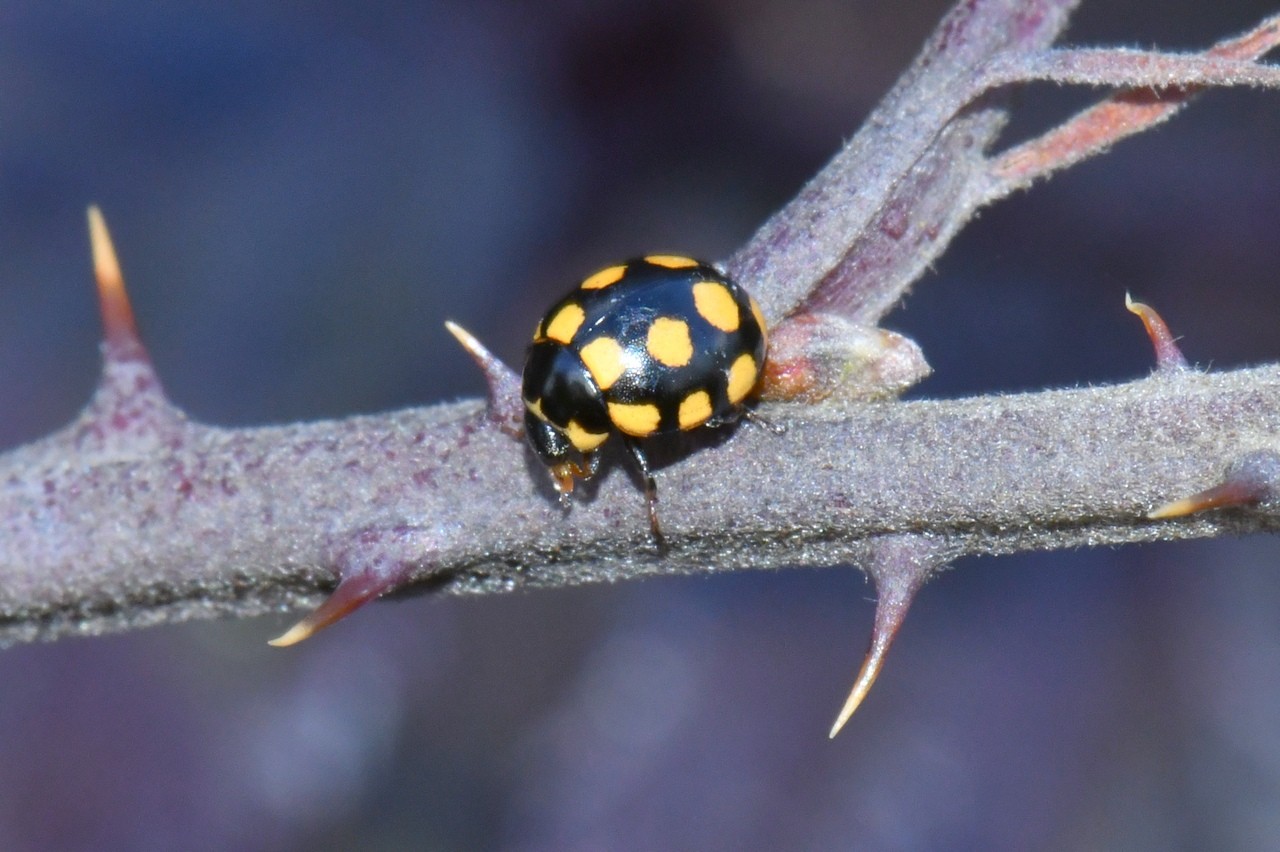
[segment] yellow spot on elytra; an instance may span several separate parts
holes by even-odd
[[[528,411],[541,421],[548,422],[541,405],[541,398],[534,400],[525,400],[525,405]]]
[[[584,320],[584,311],[577,303],[570,303],[561,308],[546,324],[545,334],[550,339],[555,340],[563,344],[568,344]]]
[[[565,434],[575,449],[582,453],[590,452],[602,444],[607,438],[609,433],[593,433],[583,428],[576,421],[571,420],[565,430]]]
[[[646,347],[651,357],[669,367],[682,367],[688,364],[694,353],[688,324],[682,320],[666,317],[659,317],[652,323],[647,334]]]
[[[693,293],[696,309],[699,315],[713,326],[725,332],[732,332],[738,330],[740,323],[740,312],[737,304],[729,290],[719,282],[703,281],[693,285]]]
[[[752,314],[756,322],[762,333],[762,337],[766,335],[766,324],[762,313],[754,298],[748,296],[749,303]]]
[[[757,366],[753,357],[749,354],[742,354],[730,366],[727,393],[730,402],[735,405],[742,401],[750,392],[755,385],[758,374]]]
[[[618,429],[626,434],[636,437],[645,437],[651,435],[657,430],[660,418],[659,410],[656,405],[645,403],[630,404],[609,402],[608,409],[611,420]]]
[[[644,260],[649,263],[667,268],[674,269],[690,268],[699,265],[698,261],[688,257],[676,255],[669,255],[655,254],[646,256]]]
[[[697,391],[690,394],[681,402],[678,412],[678,420],[680,428],[684,430],[693,429],[709,420],[712,412],[710,396],[706,391]]]
[[[580,288],[588,290],[602,289],[615,283],[622,278],[626,270],[625,265],[616,265],[601,270],[591,275],[581,283]]]
[[[591,374],[598,388],[602,391],[609,390],[625,370],[622,348],[615,338],[601,337],[592,341],[580,349],[579,356]]]

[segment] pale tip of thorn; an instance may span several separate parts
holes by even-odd
[[[1148,304],[1133,300],[1130,293],[1125,292],[1125,307],[1131,313],[1140,318],[1154,349],[1158,371],[1175,371],[1187,369],[1189,365],[1177,344],[1177,340],[1160,314]]]
[[[873,649],[866,657],[852,689],[840,711],[829,733],[829,739],[835,738],[861,704],[875,682],[882,667],[885,655]]]
[[[486,416],[504,432],[517,439],[523,439],[523,428],[519,425],[524,415],[524,405],[521,395],[521,377],[485,348],[483,344],[470,333],[455,322],[447,321],[443,324],[479,367],[487,384],[487,397]]]
[[[268,641],[268,644],[274,647],[288,647],[303,641],[313,635],[316,631],[316,627],[307,619],[303,619],[281,635]]]
[[[1147,514],[1147,518],[1151,520],[1159,520],[1185,516],[1194,513],[1203,507],[1203,502],[1193,498],[1185,498],[1166,503],[1158,507]]]
[[[444,324],[447,329],[467,352],[478,358],[482,358],[488,354],[481,343],[467,330],[450,320],[446,320]]]
[[[1149,513],[1147,518],[1156,520],[1179,517],[1211,509],[1230,506],[1238,506],[1256,502],[1263,496],[1258,493],[1256,484],[1232,478],[1220,484],[1185,498],[1161,505]]]
[[[87,214],[95,276],[100,288],[104,291],[119,292],[123,286],[123,279],[116,252],[108,229],[100,209],[95,204],[87,208]]]

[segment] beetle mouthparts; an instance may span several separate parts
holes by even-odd
[[[564,462],[551,466],[550,471],[553,478],[554,488],[563,499],[573,491],[575,475],[581,475],[575,464]]]

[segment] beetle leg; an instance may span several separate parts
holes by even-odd
[[[781,435],[786,433],[785,427],[761,416],[752,409],[744,409],[742,416],[754,425],[765,429],[776,435]]]
[[[652,535],[656,546],[660,554],[666,554],[668,547],[660,528],[657,510],[657,493],[655,481],[652,475],[647,458],[639,444],[636,440],[624,436],[624,442],[643,478]]]

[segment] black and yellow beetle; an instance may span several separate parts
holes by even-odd
[[[534,451],[548,467],[562,501],[567,500],[576,478],[589,479],[597,470],[597,450],[612,434],[619,434],[643,476],[653,538],[663,547],[656,506],[656,486],[639,439],[733,422],[746,412],[744,405],[760,381],[767,349],[765,322],[755,301],[738,285],[708,263],[676,255],[651,255],[608,267],[589,276],[550,309],[536,328],[523,371],[526,434]]]

